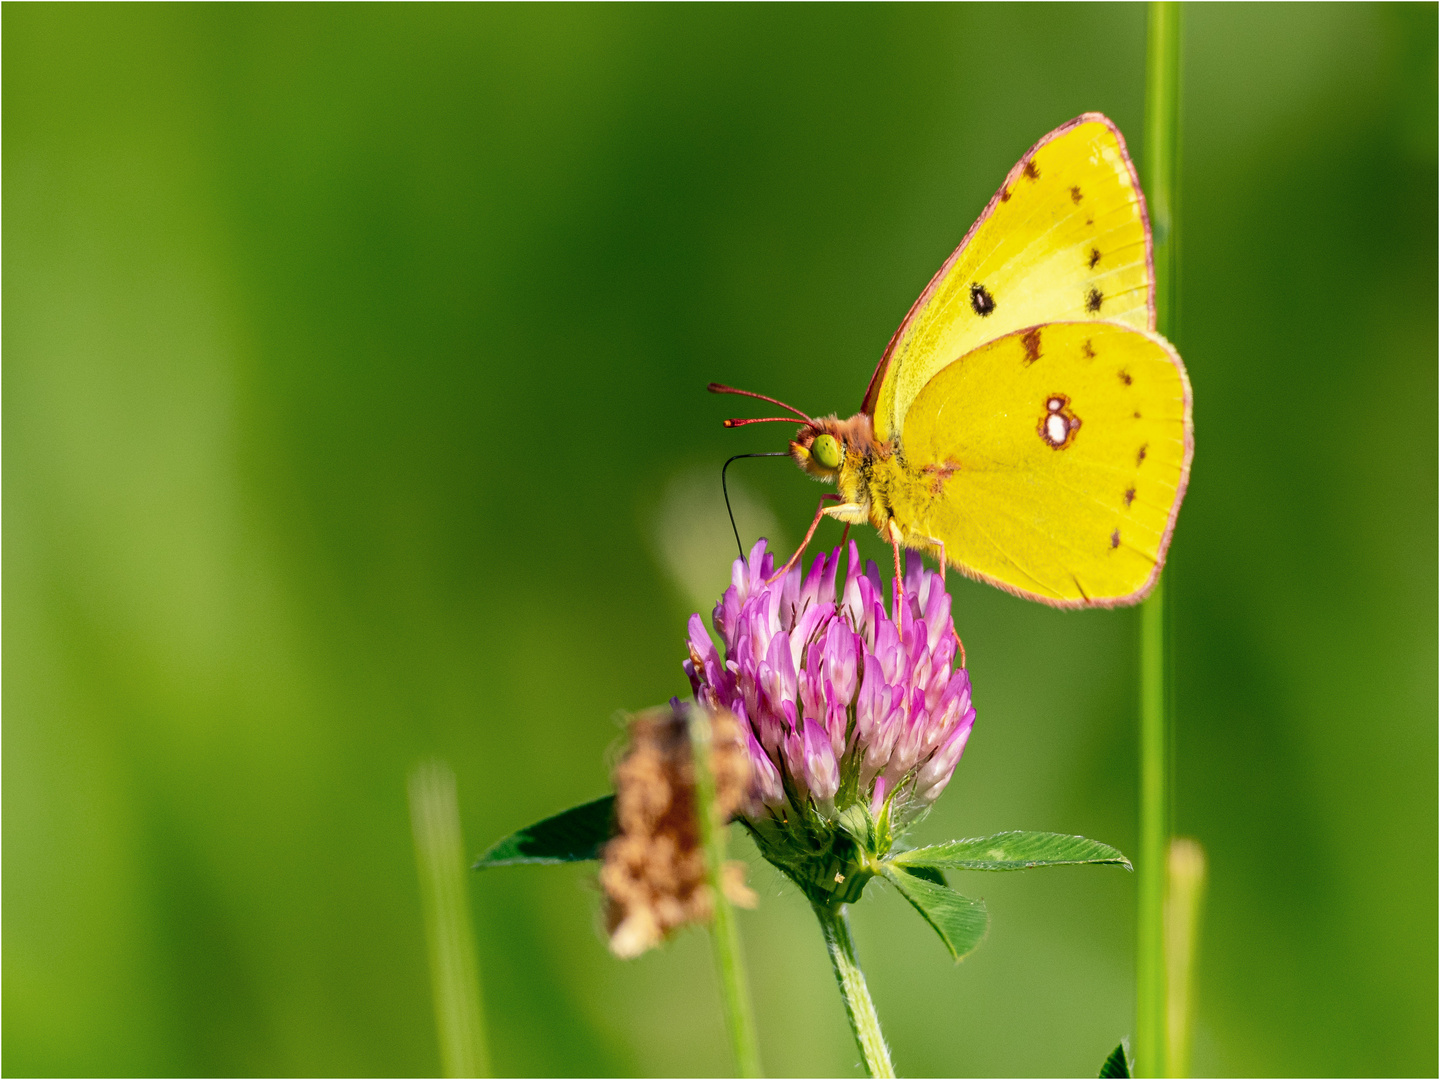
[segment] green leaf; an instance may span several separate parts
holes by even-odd
[[[1044,832],[1010,831],[983,838],[952,841],[896,854],[892,861],[902,866],[999,871],[1016,870],[1040,866],[1076,864],[1111,864],[1133,869],[1128,859],[1115,848],[1083,837]]]
[[[928,866],[905,866],[904,870],[911,875],[944,887],[948,887],[948,883],[942,871]]]
[[[923,869],[919,874],[886,862],[883,866],[886,876],[937,932],[956,961],[971,953],[984,937],[988,926],[988,916],[983,901],[963,896],[943,884],[936,884]]]
[[[1099,1076],[1102,1080],[1106,1078],[1128,1078],[1133,1076],[1127,1044],[1123,1040],[1109,1056],[1102,1066]]]
[[[553,864],[598,859],[601,848],[614,833],[612,828],[614,796],[608,795],[599,799],[570,809],[509,835],[495,844],[479,857],[472,869],[485,869],[500,866],[535,864]]]

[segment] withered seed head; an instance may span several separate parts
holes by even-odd
[[[600,881],[606,895],[606,925],[612,953],[630,959],[662,942],[684,923],[708,920],[712,913],[703,846],[695,808],[694,766],[685,709],[677,700],[668,708],[649,710],[633,717],[629,725],[629,745],[615,771],[617,835],[605,846]],[[722,824],[741,808],[750,782],[748,757],[735,718],[727,711],[712,715],[711,765],[716,787],[716,810]],[[723,870],[725,894],[735,903],[753,907],[756,896],[744,883],[744,864],[730,862]]]

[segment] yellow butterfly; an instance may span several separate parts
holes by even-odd
[[[712,383],[711,390],[761,398],[789,410],[804,422],[789,451],[801,468],[821,481],[838,483],[839,494],[824,496],[795,563],[824,515],[849,523],[872,523],[894,548],[898,576],[901,546],[930,551],[967,575],[1056,607],[1105,607],[1139,602],[1152,589],[1163,564],[1187,482],[1193,451],[1192,394],[1183,363],[1171,344],[1156,334],[1152,240],[1143,194],[1120,132],[1106,116],[1089,112],[1049,133],[1027,152],[908,313],[880,359],[858,415],[815,419],[773,398]],[[788,419],[726,420],[727,426]]]

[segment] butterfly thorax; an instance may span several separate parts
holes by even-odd
[[[805,472],[823,482],[837,484],[841,504],[827,511],[833,518],[854,524],[872,524],[885,535],[890,522],[898,520],[903,534],[911,531],[903,526],[920,519],[926,508],[914,504],[918,492],[923,494],[927,487],[914,481],[929,479],[908,464],[898,437],[882,442],[875,439],[870,415],[861,413],[844,420],[832,416],[820,418],[802,428],[790,445],[792,457]],[[816,440],[828,435],[838,443],[841,456],[836,466],[827,468],[817,451]]]

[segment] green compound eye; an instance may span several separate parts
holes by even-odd
[[[812,458],[822,467],[828,469],[838,468],[842,460],[842,454],[840,445],[837,439],[829,434],[822,434],[813,441],[811,448]]]

